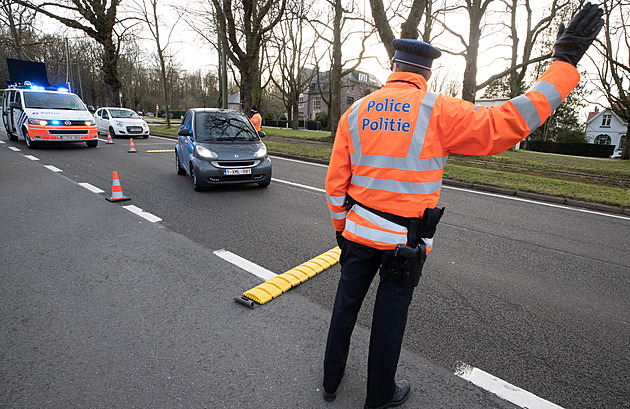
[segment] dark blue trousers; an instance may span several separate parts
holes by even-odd
[[[379,250],[344,239],[340,262],[342,267],[329,330],[324,361],[324,389],[329,392],[336,391],[344,373],[350,345],[351,336],[364,298],[381,264],[393,259],[393,251]],[[414,289],[401,287],[387,280],[380,279],[373,314],[368,361],[367,406],[378,407],[390,401],[395,390],[395,375],[408,314],[408,310]]]

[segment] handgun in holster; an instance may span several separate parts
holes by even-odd
[[[407,240],[407,244],[397,244],[394,253],[393,259],[386,265],[382,266],[380,270],[380,274],[383,278],[398,284],[403,287],[416,287],[422,274],[423,265],[426,259],[426,245],[422,243],[422,238],[432,238],[435,233],[437,225],[444,212],[444,208],[427,208],[424,213],[422,219],[415,218],[409,219]]]

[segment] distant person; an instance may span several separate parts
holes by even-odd
[[[414,289],[418,284],[426,254],[431,250],[435,229],[444,209],[436,208],[440,197],[444,167],[449,154],[492,155],[504,152],[526,137],[546,120],[578,84],[580,77],[576,65],[603,26],[602,9],[588,2],[575,16],[567,28],[561,23],[554,47],[552,64],[526,93],[497,106],[488,108],[426,90],[433,60],[442,55],[439,50],[424,42],[408,39],[393,40],[395,51],[392,63],[392,73],[383,87],[353,104],[340,119],[325,182],[326,197],[341,254],[341,274],[332,313],[324,359],[323,398],[328,401],[334,400],[345,371],[352,333],[363,301],[378,271],[380,276],[373,314],[368,356],[366,409],[400,406],[408,399],[411,384],[404,380],[396,382],[395,378],[408,312]]]
[[[262,125],[262,118],[258,111],[257,105],[253,105],[251,108],[251,113],[252,115],[250,119],[256,130],[258,133],[261,129]]]

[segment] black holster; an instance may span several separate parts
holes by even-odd
[[[422,219],[413,218],[409,219],[408,230],[407,244],[398,244],[395,249],[393,259],[380,267],[380,274],[382,278],[393,282],[403,287],[416,287],[422,274],[422,270],[426,257],[426,248],[425,244],[421,243],[422,238],[433,238],[437,226],[445,208],[436,208],[430,209],[426,208],[424,213]]]

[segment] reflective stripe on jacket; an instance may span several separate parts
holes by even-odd
[[[385,86],[353,104],[340,119],[326,178],[327,201],[334,227],[350,240],[379,249],[393,249],[397,243],[406,243],[406,228],[354,207],[346,212],[345,204],[346,194],[370,208],[405,217],[416,218],[421,217],[425,209],[436,207],[440,196],[444,166],[450,153],[481,156],[498,154],[511,148],[542,124],[576,86],[580,78],[577,69],[569,63],[555,61],[529,91],[500,105],[487,108],[459,99],[427,91],[426,81],[421,75],[405,72],[395,72],[390,75]]]
[[[261,130],[262,122],[262,118],[260,114],[259,113],[255,113],[251,118],[250,120],[254,126],[257,132]]]

